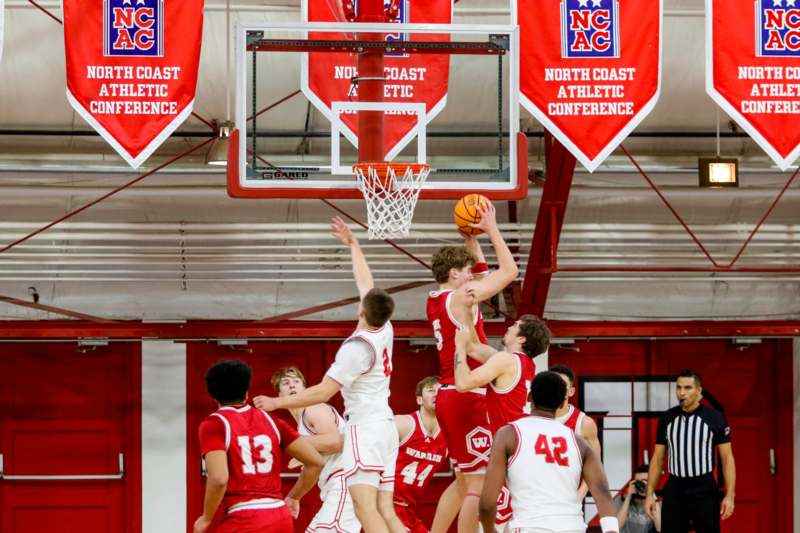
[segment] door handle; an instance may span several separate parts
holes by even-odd
[[[769,453],[769,471],[771,475],[775,475],[777,471],[776,460],[776,455],[775,450],[774,448],[770,448]]]
[[[4,459],[3,454],[0,454],[0,479],[4,479],[10,481],[51,481],[94,480],[116,480],[123,479],[125,473],[124,454],[119,452],[118,457],[119,472],[115,474],[82,474],[52,475],[10,474],[4,473]]]

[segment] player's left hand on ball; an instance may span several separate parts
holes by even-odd
[[[300,504],[298,500],[294,499],[295,498],[285,497],[285,503],[293,519],[297,519],[299,515],[300,508]]]
[[[721,503],[720,511],[720,515],[722,520],[726,520],[733,514],[735,505],[733,497],[725,496]]]
[[[193,533],[205,533],[211,524],[212,523],[203,516],[200,516],[195,522],[193,526]]]
[[[278,398],[274,398],[265,396],[257,396],[253,398],[253,403],[256,408],[261,409],[268,412],[272,411],[278,408],[277,399]]]
[[[468,234],[464,232],[459,230],[459,234],[463,237],[464,241],[466,247],[471,250],[473,248],[478,246],[478,237],[475,235]]]
[[[474,224],[471,224],[471,227],[483,230],[484,232],[489,233],[498,229],[496,219],[496,209],[494,205],[490,203],[482,203],[477,205],[477,210],[481,217],[480,221]]]

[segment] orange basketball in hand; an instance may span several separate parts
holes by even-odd
[[[469,235],[478,235],[484,232],[480,229],[471,227],[470,224],[475,224],[481,221],[481,216],[478,210],[478,206],[487,206],[491,203],[488,198],[479,194],[473,193],[465,196],[460,199],[456,205],[454,211],[454,220],[460,232]]]

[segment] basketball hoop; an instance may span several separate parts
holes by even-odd
[[[352,167],[356,174],[358,187],[366,200],[368,220],[368,239],[374,239],[408,237],[414,210],[421,190],[431,170],[429,165],[417,163],[392,163],[379,162],[375,163],[358,163]]]

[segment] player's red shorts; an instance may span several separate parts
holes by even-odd
[[[504,524],[510,521],[513,516],[513,510],[511,504],[511,495],[505,483],[498,495],[496,514],[496,524]]]
[[[243,510],[229,513],[225,515],[216,530],[217,533],[294,533],[293,520],[287,506],[282,506],[274,509]]]
[[[450,457],[462,473],[471,473],[484,471],[488,463],[492,442],[485,401],[485,395],[473,392],[459,394],[453,385],[443,385],[437,394],[436,405],[436,414],[447,445]]]
[[[416,510],[415,506],[409,506],[401,505],[395,502],[394,508],[397,516],[403,524],[409,533],[429,533],[429,530],[418,517],[416,514]]]

